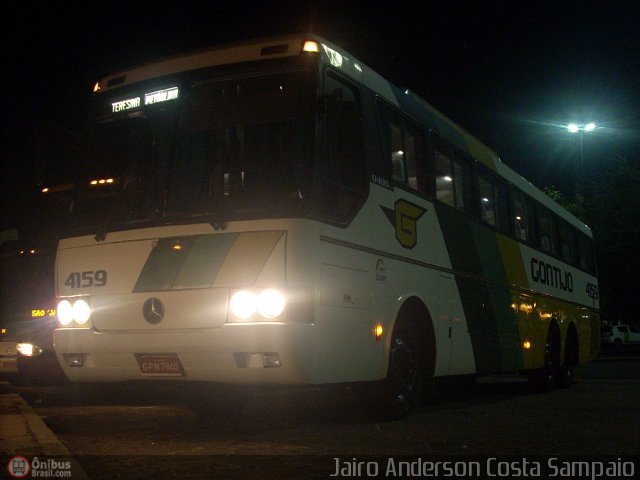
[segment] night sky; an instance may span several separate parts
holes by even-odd
[[[3,173],[3,228],[12,224],[13,205],[27,186],[36,184],[38,159],[51,132],[81,131],[90,88],[100,77],[133,65],[207,46],[261,36],[312,31],[341,46],[400,87],[409,88],[489,145],[510,166],[540,188],[554,184],[570,193],[580,157],[579,139],[562,128],[569,123],[594,121],[600,128],[584,137],[584,163],[592,176],[616,156],[640,159],[640,16],[633,1],[535,1],[410,2],[396,1],[250,2],[239,0],[228,2],[86,2],[92,5],[77,7],[68,2],[22,2],[3,13],[5,24],[17,25],[17,33],[3,36],[3,74],[4,80],[2,157]]]

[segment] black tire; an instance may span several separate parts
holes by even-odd
[[[613,343],[613,346],[614,350],[619,351],[622,349],[623,344],[621,339],[620,338],[616,338]]]
[[[424,398],[428,386],[433,375],[433,368],[430,368],[429,337],[424,327],[416,320],[402,316],[396,322],[390,346],[389,361],[387,376],[380,385],[381,391],[378,397],[380,401],[379,418],[391,420],[402,418],[410,411],[421,403]]]
[[[560,336],[557,328],[550,327],[545,344],[545,351],[544,366],[529,375],[529,381],[534,390],[540,392],[545,392],[555,388],[558,384],[561,364],[560,357]]]

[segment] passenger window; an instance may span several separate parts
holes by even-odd
[[[436,148],[434,151],[436,198],[446,204],[461,210],[472,212],[472,186],[471,165],[464,157],[456,154],[454,150]]]
[[[508,220],[507,207],[506,188],[504,184],[486,174],[482,173],[478,175],[478,189],[480,204],[481,220],[489,225],[491,225],[503,231],[508,231]]]
[[[402,137],[402,126],[399,118],[395,118],[392,115],[390,128],[391,130],[391,151],[392,177],[395,183],[406,184],[406,176],[405,161]]]
[[[396,185],[404,185],[426,194],[426,172],[427,156],[423,130],[411,121],[393,110],[385,104],[379,101],[377,107],[380,133],[380,137],[387,163],[390,158],[391,170],[391,177]]]
[[[425,190],[420,188],[419,182],[419,173],[422,174],[426,163],[426,150],[424,140],[424,135],[421,129],[410,122],[405,120],[404,127],[404,148],[407,164],[407,178],[409,187],[416,190],[426,193]],[[423,179],[425,175],[420,175]]]
[[[453,181],[452,162],[448,156],[436,150],[435,153],[435,166],[436,188],[436,198],[441,201],[455,208],[455,199],[453,191]]]
[[[468,212],[472,212],[472,186],[471,165],[467,162],[457,158],[454,158],[453,163],[454,174],[453,178],[454,182],[455,202],[456,207],[462,210],[467,210]]]
[[[539,205],[537,210],[539,230],[539,247],[545,252],[557,256],[559,255],[557,237],[558,239],[558,233],[556,219],[555,215],[546,208]]]
[[[593,246],[592,240],[585,234],[579,231],[578,236],[578,247],[580,259],[580,267],[589,273],[595,274],[595,266]]]
[[[577,251],[576,234],[574,228],[570,226],[567,222],[560,220],[560,233],[562,257],[567,263],[573,264],[577,264]]]
[[[534,210],[533,205],[528,197],[522,192],[514,188],[513,187],[511,196],[512,202],[512,220],[513,230],[516,238],[524,242],[530,243],[534,237],[533,231],[534,223]]]

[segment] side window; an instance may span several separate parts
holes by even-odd
[[[533,241],[534,237],[534,207],[529,197],[519,190],[512,188],[511,194],[512,208],[511,206],[513,231],[516,238],[524,242],[529,243]]]
[[[480,205],[481,219],[486,224],[491,225],[506,233],[509,229],[508,220],[507,203],[506,188],[504,184],[490,175],[485,173],[479,173],[478,178],[478,189]]]
[[[578,246],[580,261],[580,267],[584,270],[591,274],[595,274],[595,270],[594,253],[592,240],[585,234],[579,231],[578,236]]]
[[[424,132],[421,128],[406,119],[404,125],[404,148],[407,164],[407,178],[409,187],[416,190],[426,193],[426,171],[427,157]]]
[[[471,164],[463,157],[448,149],[444,149],[436,147],[434,151],[435,180],[436,198],[442,202],[461,210],[472,212],[472,187]]]
[[[577,256],[578,250],[576,240],[576,234],[573,227],[563,220],[560,220],[560,237],[562,258],[568,263],[573,264],[577,264]]]
[[[329,70],[325,80],[325,91],[327,100],[325,118],[325,134],[326,160],[324,172],[324,193],[323,212],[326,219],[332,222],[345,223],[354,215],[364,199],[368,182],[364,165],[361,97],[357,87]]]
[[[453,176],[455,196],[455,204],[457,208],[471,212],[473,211],[472,202],[472,181],[471,164],[463,159],[453,157],[453,168],[454,176]]]
[[[403,142],[402,125],[400,119],[397,115],[391,115],[390,131],[391,133],[391,153],[390,151],[392,166],[392,179],[398,184],[406,184],[405,151],[404,153]]]
[[[395,184],[407,186],[426,194],[426,169],[427,157],[423,131],[420,127],[379,100],[377,106],[380,134],[385,157],[391,165],[391,175]]]
[[[445,154],[435,149],[435,168],[436,190],[436,198],[446,204],[455,207],[455,200],[453,186],[453,172],[451,159]]]
[[[558,229],[555,215],[545,207],[538,205],[537,212],[539,231],[539,247],[545,252],[559,257],[559,251],[557,239],[558,237]]]

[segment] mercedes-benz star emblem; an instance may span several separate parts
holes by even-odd
[[[143,308],[143,315],[147,322],[152,324],[156,324],[160,322],[163,318],[165,313],[163,304],[158,298],[152,297],[145,301]]]

